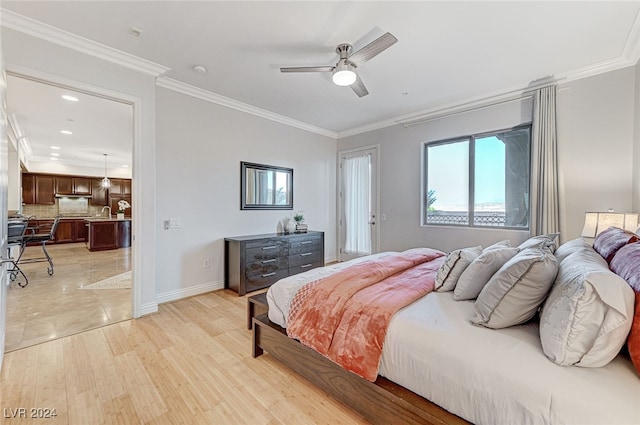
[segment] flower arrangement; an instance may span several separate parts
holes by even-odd
[[[304,222],[304,217],[302,213],[300,212],[299,212],[295,214],[293,218],[297,224],[300,224]]]
[[[124,213],[127,208],[131,208],[131,206],[129,202],[125,200],[121,200],[119,201],[118,202],[118,213]]]

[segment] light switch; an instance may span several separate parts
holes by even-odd
[[[181,226],[181,219],[177,218],[170,218],[170,228],[180,228]]]

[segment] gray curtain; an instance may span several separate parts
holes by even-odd
[[[535,235],[559,232],[559,209],[557,151],[556,108],[557,86],[553,85],[536,90],[534,97],[532,133],[532,162],[530,207],[531,217],[531,234]]]

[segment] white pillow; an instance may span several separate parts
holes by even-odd
[[[558,275],[542,310],[540,325],[540,334],[543,351],[550,360],[560,365],[574,365],[584,367],[601,367],[610,362],[618,353],[625,342],[633,321],[635,295],[633,289],[620,277],[609,270],[606,261],[590,247],[585,247],[568,256],[560,263]]]
[[[532,247],[521,251],[507,262],[494,274],[481,291],[474,305],[474,312],[471,319],[472,323],[495,329],[503,328],[523,323],[533,317],[545,298],[554,281],[558,269],[557,260],[548,247],[542,248]]]
[[[518,248],[512,248],[502,247],[500,248],[485,249],[482,254],[475,259],[462,273],[454,290],[453,298],[457,301],[475,299],[481,291],[484,286],[499,268],[518,253]]]
[[[577,238],[570,241],[568,241],[561,245],[557,248],[554,254],[559,262],[563,261],[566,257],[581,249],[587,247],[591,247],[585,240],[581,238]]]
[[[532,236],[517,247],[521,250],[529,248],[534,247],[542,248],[547,247],[551,250],[551,253],[554,253],[558,247],[559,233],[554,233],[552,234]]]
[[[450,252],[442,265],[438,270],[435,281],[435,290],[441,292],[452,291],[455,287],[458,280],[461,274],[473,260],[475,260],[482,252],[482,247],[480,246],[467,248],[459,249]]]

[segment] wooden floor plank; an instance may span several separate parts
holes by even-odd
[[[251,359],[251,333],[246,328],[246,297],[239,297],[233,291],[221,290],[162,305],[157,313],[139,319],[126,321],[6,353],[0,376],[0,400],[5,408],[24,407],[55,408],[58,416],[48,421],[12,418],[3,418],[2,425],[55,424],[124,424],[174,425],[245,424],[261,425],[296,424],[367,424],[361,417],[267,355]]]

